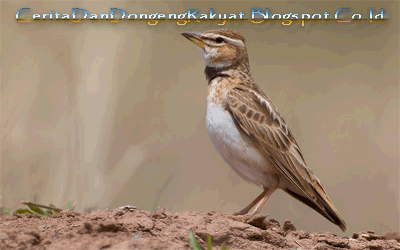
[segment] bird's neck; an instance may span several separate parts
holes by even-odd
[[[246,79],[247,78],[252,78],[251,75],[249,64],[242,64],[236,63],[238,64],[232,64],[227,66],[221,67],[210,66],[206,66],[205,71],[205,75],[209,85],[216,77],[238,78]]]

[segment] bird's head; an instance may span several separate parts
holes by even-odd
[[[219,30],[215,30],[207,31],[203,33],[195,32],[186,32],[182,33],[183,36],[197,45],[202,51],[206,66],[216,68],[223,68],[243,63],[248,63],[248,58],[247,51],[245,45],[245,38],[239,33],[235,31],[226,29]]]

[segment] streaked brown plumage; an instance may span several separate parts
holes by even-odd
[[[254,205],[253,213],[258,213],[266,201],[275,190],[280,188],[292,196],[315,210],[344,231],[347,229],[345,222],[333,205],[321,183],[307,165],[297,143],[288,126],[272,102],[255,83],[251,75],[245,42],[245,38],[237,32],[232,30],[213,30],[202,33],[192,32],[182,33],[182,35],[199,46],[203,54],[206,64],[205,74],[209,84],[207,112],[207,128],[215,148],[233,170],[246,181],[263,186],[264,192],[245,208],[236,214],[247,214]]]

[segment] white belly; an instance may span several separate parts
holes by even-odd
[[[223,108],[211,103],[209,103],[207,107],[206,124],[209,135],[214,146],[218,152],[227,163],[240,177],[249,182],[266,187],[277,184],[275,177],[277,171],[264,156],[248,136],[238,128],[229,112],[223,110]]]

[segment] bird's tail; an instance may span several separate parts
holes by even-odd
[[[316,202],[311,201],[310,199],[290,190],[289,189],[285,190],[288,194],[307,205],[315,210],[327,219],[341,228],[342,231],[345,232],[347,228],[347,226],[345,222],[327,195],[322,185],[313,185],[315,190],[316,198]]]

